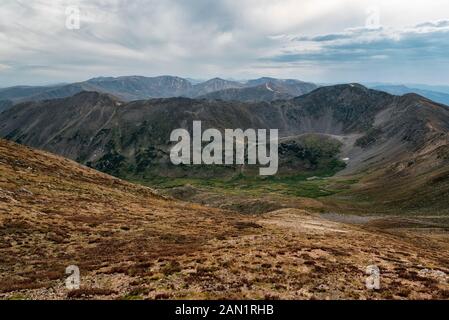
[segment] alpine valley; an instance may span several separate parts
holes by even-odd
[[[414,93],[395,95],[385,88],[371,89],[356,83],[321,86],[299,80],[266,78],[238,82],[216,78],[202,82],[169,76],[153,77],[100,77],[77,83],[43,87],[20,86],[0,90],[0,298],[205,299],[325,299],[448,299],[449,289],[449,107]],[[279,170],[275,176],[260,176],[258,165],[174,165],[170,160],[170,133],[179,127],[192,133],[193,121],[201,121],[203,129],[279,129]],[[79,265],[82,275],[82,288],[69,291],[64,287],[64,268],[69,265]],[[365,289],[366,268],[375,264],[381,269],[381,290]]]

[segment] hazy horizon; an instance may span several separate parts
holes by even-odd
[[[266,77],[269,77],[282,80],[296,80],[313,83],[320,86],[329,86],[341,84],[346,84],[357,83],[369,87],[386,85],[397,86],[405,86],[411,88],[423,86],[426,87],[430,87],[427,89],[438,91],[439,87],[444,87],[444,89],[449,90],[449,84],[439,83],[419,83],[397,82],[387,82],[375,81],[371,82],[361,81],[342,81],[338,82],[316,81],[309,81],[308,79],[296,78],[282,78],[274,76],[265,76],[263,75],[255,77],[236,78],[228,77],[220,77],[219,75],[208,78],[197,78],[189,76],[183,76],[172,74],[158,74],[152,75],[131,74],[127,75],[119,75],[115,76],[103,75],[96,76],[71,82],[69,81],[62,81],[60,82],[52,81],[37,83],[29,82],[31,83],[21,83],[9,85],[1,85],[0,89],[12,87],[40,86],[44,87],[49,86],[61,86],[75,83],[88,81],[92,79],[99,78],[138,77],[146,77],[150,78],[164,76],[177,77],[185,79],[191,82],[192,84],[204,82],[216,78],[220,78],[224,80],[245,83],[250,80]]]

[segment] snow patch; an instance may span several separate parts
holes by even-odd
[[[270,88],[268,83],[266,83],[266,89],[268,89],[268,90],[273,92],[275,91],[271,88]]]

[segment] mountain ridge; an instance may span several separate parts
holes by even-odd
[[[93,92],[84,92],[68,98],[22,103],[0,114],[0,136],[11,140],[59,154],[107,173],[130,180],[148,181],[156,177],[177,178],[186,177],[199,178],[212,177],[231,178],[244,174],[251,177],[255,172],[251,166],[228,166],[175,166],[171,164],[169,155],[172,144],[169,140],[171,130],[183,128],[191,132],[193,121],[201,120],[203,129],[215,128],[221,131],[227,128],[279,129],[280,145],[280,177],[302,174],[313,175],[322,172],[344,176],[364,175],[371,186],[381,185],[390,179],[388,172],[394,172],[410,179],[422,172],[424,181],[431,181],[436,173],[449,166],[449,157],[444,156],[449,144],[449,108],[415,94],[397,96],[367,88],[358,84],[347,84],[319,88],[305,95],[288,100],[277,100],[270,102],[250,102],[207,100],[184,98],[162,98],[124,102],[110,95]],[[309,135],[315,135],[314,144],[306,143],[304,139]],[[409,183],[404,190],[415,186]],[[382,177],[378,172],[386,172]],[[424,183],[425,188],[429,188],[429,184]],[[446,186],[441,185],[444,193]]]
[[[398,95],[406,95],[404,94],[414,93],[427,98],[433,101],[449,106],[449,94],[447,93],[430,90],[416,88],[410,87],[403,85],[378,85],[371,87],[374,89],[387,92],[391,94]]]
[[[95,91],[114,95],[125,101],[141,100],[153,98],[164,98],[185,96],[186,97],[195,98],[218,91],[234,88],[243,88],[248,87],[248,84],[216,78],[193,84],[189,80],[175,76],[157,76],[153,77],[135,76],[122,76],[120,77],[97,77],[81,82],[51,86],[41,86],[37,87],[29,86],[19,86],[0,89],[0,100],[9,100],[15,103],[44,100],[69,97],[77,93],[84,91]],[[316,87],[312,84],[294,80],[289,80],[284,82],[288,85],[285,90],[292,90],[292,86],[296,86],[296,91],[298,94],[307,92]],[[278,81],[278,85],[282,85],[284,81],[270,78],[270,81]],[[261,81],[259,78],[253,81]]]

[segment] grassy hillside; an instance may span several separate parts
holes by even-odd
[[[431,233],[410,231],[394,220],[373,220],[369,225],[357,227],[321,218],[304,210],[287,208],[255,215],[179,202],[159,196],[151,189],[131,184],[85,167],[66,159],[0,140],[0,299],[263,299],[443,299],[449,296],[448,283],[440,276],[449,273],[449,263],[447,234],[440,233],[433,227]],[[366,267],[374,263],[382,270],[382,289],[375,291],[365,289]],[[81,289],[70,290],[64,286],[66,266],[76,264],[81,270]]]

